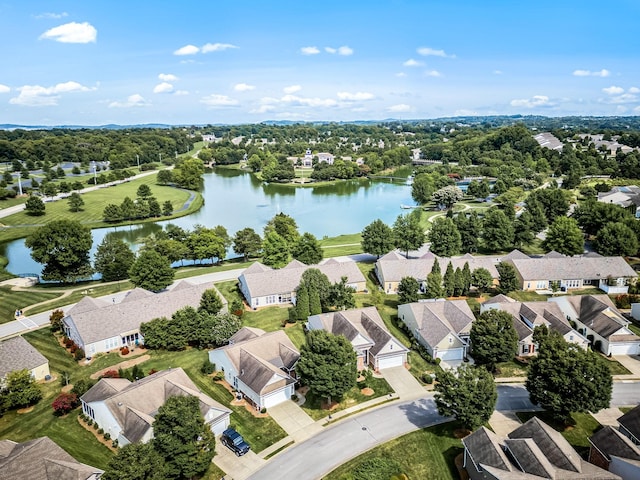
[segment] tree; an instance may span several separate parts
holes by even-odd
[[[464,195],[462,191],[458,187],[451,185],[438,189],[434,192],[432,196],[432,200],[438,205],[443,207],[447,209],[452,209],[453,205],[462,199]]]
[[[163,203],[162,208],[162,215],[165,216],[169,216],[173,214],[173,206],[171,202],[172,201],[167,200]]]
[[[295,306],[296,320],[301,321],[305,321],[309,317],[310,313],[310,304],[309,293],[307,287],[303,282],[298,287],[296,291],[296,302]]]
[[[173,479],[190,478],[201,475],[207,470],[215,453],[215,443],[213,433],[205,422],[200,411],[199,400],[196,396],[172,396],[159,409],[153,424],[154,437],[152,441],[154,449],[164,458],[165,466],[165,478]]]
[[[507,312],[495,309],[491,309],[482,313],[472,324],[470,336],[473,357],[477,364],[485,366],[490,372],[494,372],[497,363],[509,361],[516,355],[519,339],[514,327],[512,315]]]
[[[493,377],[486,369],[463,364],[454,371],[448,370],[443,370],[436,375],[437,382],[435,386],[435,400],[439,415],[452,416],[462,423],[468,430],[474,430],[488,421],[492,414],[497,400],[497,391]]]
[[[355,308],[356,304],[354,296],[355,289],[347,284],[348,280],[347,276],[342,276],[340,281],[330,286],[329,292],[329,296],[327,301],[328,305],[332,306],[338,309],[348,309]]]
[[[560,333],[554,330],[550,331],[537,327],[534,333],[534,340],[538,345],[538,355],[534,357],[530,364],[525,385],[529,393],[530,400],[551,413],[558,420],[567,422],[572,412],[595,412],[609,407],[612,390],[612,377],[606,361],[595,352],[582,349],[577,345],[566,342]]]
[[[35,404],[42,398],[42,394],[38,386],[28,370],[24,369],[11,372],[6,375],[4,379],[4,383],[0,391],[0,411],[6,409],[23,408]]]
[[[453,267],[451,262],[449,262],[446,269],[443,279],[444,296],[449,297],[453,297],[455,290],[455,271]]]
[[[520,248],[524,245],[529,245],[535,240],[535,233],[534,220],[532,215],[528,210],[524,210],[521,214],[515,221],[514,226],[514,245]]]
[[[437,272],[432,272],[427,275],[427,281],[426,292],[428,298],[440,298],[444,296],[443,284],[443,279],[441,274]]]
[[[323,330],[313,330],[307,333],[306,342],[300,349],[300,358],[297,365],[296,370],[305,384],[309,386],[312,392],[319,396],[328,398],[330,403],[332,398],[340,399],[343,394],[355,386],[357,375],[357,357],[352,345],[343,335],[336,336]]]
[[[103,220],[106,222],[120,222],[123,218],[120,207],[114,204],[107,204],[103,211]]]
[[[462,270],[463,287],[462,294],[463,296],[467,296],[470,290],[472,282],[472,276],[468,261],[465,263]]]
[[[299,238],[298,228],[295,220],[290,216],[283,213],[278,213],[268,222],[264,229],[265,237],[269,233],[274,231],[280,235],[286,241],[288,245],[292,245]]]
[[[419,223],[418,218],[414,215],[409,214],[407,215],[399,215],[393,225],[394,243],[397,248],[406,252],[407,259],[409,250],[417,250],[425,243],[425,235],[423,230]]]
[[[249,258],[249,257],[258,255],[262,248],[262,238],[251,228],[245,228],[235,233],[233,240],[233,249],[236,254],[241,254],[246,262]]]
[[[562,216],[558,216],[549,227],[546,237],[542,244],[543,248],[548,251],[554,250],[562,254],[571,256],[583,253],[584,249],[584,238],[582,232],[575,219]]]
[[[514,227],[513,223],[506,215],[503,211],[496,208],[491,208],[484,217],[483,226],[483,238],[486,248],[492,252],[505,251],[512,247],[514,240]]]
[[[49,317],[50,324],[53,331],[60,331],[62,328],[62,320],[65,316],[64,312],[60,309],[55,309],[57,310],[52,311]]]
[[[306,232],[291,246],[291,253],[294,259],[299,260],[299,261],[308,265],[314,265],[320,263],[323,257],[323,251],[318,242],[315,236]]]
[[[62,392],[55,399],[52,404],[53,409],[55,414],[60,416],[68,413],[79,405],[79,400],[77,395],[73,393],[66,393]]]
[[[131,197],[125,196],[119,207],[121,220],[128,220],[136,218],[136,206]]]
[[[175,272],[171,267],[169,260],[152,250],[147,250],[140,253],[135,261],[129,270],[129,276],[131,281],[135,286],[155,292],[162,290],[171,284],[173,280]]]
[[[486,292],[491,287],[493,283],[493,279],[491,273],[486,269],[481,267],[476,269],[472,272],[472,285],[476,286],[476,287],[480,293]]]
[[[211,259],[212,264],[216,258],[220,262],[225,256],[226,252],[225,241],[226,232],[220,232],[215,229],[207,228],[201,226],[197,226],[187,239],[187,245],[190,251],[190,255],[197,260]]]
[[[394,249],[394,237],[393,230],[380,219],[376,219],[370,224],[366,226],[362,232],[362,237],[361,244],[364,252],[380,257]]]
[[[106,282],[121,280],[128,278],[129,271],[135,260],[134,254],[126,243],[112,235],[106,235],[97,249],[94,262],[95,270],[102,275],[102,280]]]
[[[205,334],[210,334],[210,338],[204,337],[205,341],[200,342],[202,347],[218,347],[227,344],[230,337],[234,335],[242,326],[242,321],[238,316],[228,313],[222,313],[220,312],[213,316],[212,317],[212,327],[200,330]]]
[[[557,217],[566,215],[569,208],[569,194],[566,190],[562,190],[555,188],[546,188],[542,189],[538,189],[530,193],[525,202],[528,210],[531,202],[538,202],[544,212],[545,217],[548,222],[553,222]]]
[[[518,290],[519,284],[515,268],[510,263],[501,262],[496,265],[496,269],[499,275],[499,285],[498,289],[500,293],[505,294],[513,291]]]
[[[223,305],[222,300],[215,289],[211,288],[204,291],[201,298],[198,310],[203,311],[211,315],[216,315],[222,309]]]
[[[35,216],[41,216],[45,214],[45,205],[41,198],[34,195],[30,195],[28,199],[26,200],[25,205],[25,210],[28,215]]]
[[[475,252],[478,250],[479,239],[482,237],[482,221],[475,210],[468,216],[464,213],[460,213],[454,217],[454,223],[461,237],[461,250],[468,253]]]
[[[164,185],[168,184],[172,182],[172,174],[170,170],[164,169],[165,170],[160,170],[157,175],[156,180],[158,184]]]
[[[490,193],[490,187],[489,183],[486,179],[482,179],[484,180],[478,181],[474,180],[470,182],[467,190],[467,194],[475,198],[481,198],[483,199],[488,197]]]
[[[147,199],[153,196],[150,188],[149,185],[145,184],[141,184],[138,188],[136,194],[137,198]]]
[[[415,278],[411,277],[403,277],[399,283],[398,288],[398,300],[400,304],[404,304],[417,302],[419,298],[419,289],[420,287],[418,282]]]
[[[111,458],[105,472],[100,478],[103,480],[164,480],[166,477],[164,469],[164,460],[160,454],[154,448],[153,442],[147,443],[136,443],[128,444],[118,449],[116,455]]]
[[[25,240],[25,245],[31,249],[31,257],[36,261],[45,265],[42,274],[43,279],[52,281],[65,282],[75,282],[79,279],[89,277],[93,272],[88,255],[92,245],[92,238],[90,229],[75,221],[64,219],[50,222],[44,226],[39,228]]]
[[[81,211],[85,203],[81,196],[77,192],[73,192],[70,196],[68,202],[69,208],[71,212],[77,212]]]
[[[594,248],[600,254],[606,256],[628,256],[635,255],[638,251],[638,238],[635,232],[628,226],[620,222],[613,222],[605,225],[598,233],[594,242]]]
[[[172,179],[180,187],[192,190],[197,190],[202,184],[202,176],[204,173],[204,165],[202,161],[196,158],[186,158],[177,164],[172,173]]]
[[[290,259],[289,245],[285,239],[275,231],[270,231],[265,234],[265,237],[263,243],[263,263],[274,268],[281,268],[289,263]]]
[[[429,249],[433,253],[438,256],[449,257],[459,254],[461,249],[461,235],[452,219],[443,217],[438,217],[433,223],[431,229],[428,234],[428,238],[431,243]]]

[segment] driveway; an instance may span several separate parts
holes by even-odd
[[[301,407],[291,400],[286,401],[268,409],[269,415],[277,422],[294,441],[300,442],[318,433],[323,427],[315,422]]]
[[[640,356],[628,355],[617,355],[612,358],[620,363],[630,371],[635,378],[640,378]]]
[[[494,432],[500,437],[506,438],[508,434],[518,428],[522,423],[515,414],[515,412],[505,411],[499,411],[495,410],[489,420],[489,423]]]
[[[426,390],[405,367],[395,367],[381,370],[381,374],[401,399],[407,399],[416,398],[425,394]]]
[[[243,480],[247,478],[252,474],[264,466],[266,462],[258,456],[255,452],[251,451],[241,457],[237,457],[230,449],[222,444],[218,437],[216,440],[216,453],[213,462],[228,475],[225,478],[236,480]]]

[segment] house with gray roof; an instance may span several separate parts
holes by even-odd
[[[617,419],[620,427],[620,432],[629,438],[635,445],[640,445],[640,406],[637,406]]]
[[[552,283],[557,282],[561,291],[565,291],[592,287],[596,287],[608,294],[622,294],[628,292],[628,284],[636,280],[637,274],[633,268],[627,263],[623,257],[604,257],[597,254],[591,254],[569,257],[553,251],[540,258],[513,258],[506,260],[515,267],[521,290],[530,291],[550,291]]]
[[[635,215],[636,218],[640,218],[640,210],[638,210],[638,206],[640,206],[640,187],[633,185],[629,186],[614,186],[609,192],[598,192],[597,201],[599,202],[617,205],[628,210]]]
[[[576,323],[578,331],[584,336],[592,340],[594,349],[599,350],[606,355],[640,355],[640,338],[629,329],[629,321],[618,311],[608,295],[572,295],[549,298],[548,301],[556,303],[566,318]]]
[[[22,337],[19,336],[0,342],[0,382],[4,379],[6,375],[12,372],[22,370],[28,370],[35,380],[43,380],[50,375],[48,360],[34,347]]]
[[[575,450],[562,435],[534,416],[528,421],[503,438],[488,430],[484,426],[462,440],[465,449],[463,465],[472,480],[533,480],[537,479],[610,480],[621,480],[621,477],[583,460]]]
[[[250,307],[255,309],[259,307],[295,303],[295,291],[299,284],[303,274],[307,269],[316,268],[326,275],[331,283],[341,282],[342,277],[347,277],[347,285],[354,288],[356,292],[362,292],[366,290],[366,280],[355,262],[350,260],[341,262],[334,259],[327,259],[317,265],[307,265],[301,262],[294,260],[281,269],[274,269],[257,262],[243,272],[238,279],[240,289]]]
[[[591,463],[610,472],[618,475],[624,480],[637,480],[640,476],[640,447],[634,443],[617,429],[611,426],[606,426],[599,430],[589,439],[590,447],[588,460]]]
[[[203,291],[215,288],[212,283],[194,284],[183,280],[175,285],[171,290],[155,293],[139,288],[132,289],[120,303],[112,303],[86,296],[67,312],[62,321],[65,334],[84,350],[87,357],[91,357],[96,354],[127,346],[133,346],[145,343],[140,331],[140,324],[161,317],[169,318],[178,310],[187,306],[198,307]]]
[[[324,330],[335,335],[343,335],[350,341],[357,355],[357,370],[364,370],[369,365],[376,371],[388,368],[403,366],[407,363],[408,349],[397,339],[391,335],[375,307],[367,307],[363,308],[324,313],[310,316],[306,325],[308,330]]]
[[[497,295],[484,302],[480,307],[480,313],[493,309],[507,312],[511,315],[514,327],[519,339],[516,355],[525,357],[535,355],[537,351],[537,346],[533,341],[533,332],[535,327],[545,325],[548,329],[558,331],[567,342],[577,345],[583,349],[587,349],[589,342],[587,338],[572,328],[562,311],[557,304],[550,302],[520,302],[504,295]]]
[[[98,480],[105,471],[79,462],[53,441],[47,437],[41,437],[35,439],[19,443],[9,440],[0,440],[0,478],[15,480]]]
[[[300,354],[284,331],[280,330],[267,333],[260,329],[244,327],[230,338],[228,345],[209,351],[209,361],[215,365],[217,370],[223,372],[227,382],[258,410],[270,407],[291,399],[295,391],[296,380],[294,369]]]
[[[398,308],[398,319],[404,323],[415,338],[427,351],[434,359],[439,358],[444,361],[461,361],[467,356],[471,326],[475,318],[467,302],[463,300],[453,300],[437,299],[401,305]]]
[[[83,412],[90,417],[121,446],[131,443],[145,443],[153,438],[153,424],[155,415],[168,398],[175,396],[195,396],[199,401],[200,410],[205,422],[211,429],[214,434],[221,434],[229,425],[230,410],[200,391],[197,387],[180,367],[157,372],[134,382],[120,378],[103,378],[84,394],[81,398]]]

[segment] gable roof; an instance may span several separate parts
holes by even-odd
[[[243,327],[230,337],[228,341],[229,344],[233,344],[235,343],[240,342],[258,337],[266,333],[264,330],[258,328],[250,327]]]
[[[94,467],[81,463],[77,461],[48,437],[42,437],[21,443],[17,443],[7,440],[0,441],[0,478],[15,480],[81,480],[94,479],[101,475],[103,471]]]
[[[459,335],[466,335],[470,333],[471,325],[475,318],[467,302],[463,300],[440,300],[412,303],[407,305],[412,312],[416,322],[416,325],[408,325],[412,332],[418,332],[430,346],[434,347],[436,345],[450,334]],[[405,323],[412,321],[409,319],[405,319]]]
[[[611,426],[605,426],[590,437],[589,442],[610,460],[612,455],[618,457],[640,461],[640,448],[636,445],[627,437]]]
[[[555,478],[556,468],[550,463],[534,440],[530,438],[520,438],[518,439],[506,439],[504,443],[520,467],[527,473],[544,478]]]
[[[523,281],[546,280],[587,279],[600,279],[626,277],[636,278],[637,274],[622,257],[604,257],[578,256],[570,257],[559,255],[559,256],[547,254],[547,256],[540,258],[513,258],[509,260],[516,270]]]
[[[145,289],[137,287],[128,292],[122,300],[121,303],[126,302],[136,301],[142,298],[148,297],[154,295],[153,293]],[[178,286],[173,289],[175,290]]]
[[[195,285],[182,281],[171,290],[155,294],[147,295],[140,289],[134,293],[129,301],[113,304],[86,297],[71,309],[63,321],[75,327],[85,345],[108,339],[139,328],[140,324],[157,318],[164,317],[170,318],[172,314],[181,308],[188,306],[198,307],[203,291],[214,287],[212,283],[207,283]]]
[[[638,439],[640,439],[640,405],[639,405],[626,413],[618,419],[618,423],[622,426],[634,436]]]
[[[0,343],[0,379],[11,372],[24,369],[29,370],[40,366],[48,362],[47,358],[45,357],[28,342],[23,337],[20,336],[11,338]]]
[[[511,471],[513,468],[501,447],[500,442],[500,438],[493,432],[482,425],[482,427],[461,440],[465,448],[471,456],[476,465],[489,466],[494,466],[501,470]]]
[[[616,308],[608,295],[602,294],[600,295],[580,295],[567,297],[567,300],[571,305],[577,314],[580,322],[587,326],[592,330],[604,338],[608,338],[617,332],[629,323]],[[640,337],[635,336],[628,340],[640,340]]]

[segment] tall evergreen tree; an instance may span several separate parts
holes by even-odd
[[[511,264],[503,262],[497,264],[496,268],[499,274],[499,286],[498,288],[501,294],[506,294],[513,291],[518,290],[519,283],[517,277],[515,269]]]
[[[442,275],[439,273],[432,273],[434,272],[428,274],[427,279],[427,285],[426,292],[428,298],[440,298],[444,296],[443,281]]]
[[[462,295],[464,296],[468,296],[472,281],[472,276],[468,262],[465,262],[465,263],[462,270],[463,282],[464,280]]]
[[[310,314],[310,302],[309,293],[306,284],[301,283],[298,288],[296,292],[296,303],[295,307],[296,315],[296,319],[300,321],[305,321]]]
[[[449,262],[443,278],[444,293],[446,297],[450,297],[454,295],[455,291],[455,272],[451,262]]]

